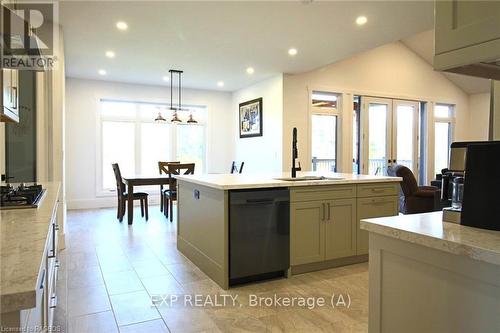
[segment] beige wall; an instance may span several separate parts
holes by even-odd
[[[488,140],[489,115],[490,109],[490,93],[483,93],[481,94],[473,94],[469,96],[469,100],[468,109],[469,109],[468,138],[470,140]]]
[[[468,96],[441,74],[433,70],[431,66],[400,42],[394,42],[357,55],[350,58],[307,73],[294,75],[290,74],[284,76],[284,100],[283,169],[287,167],[290,163],[291,132],[293,127],[297,127],[299,135],[299,157],[304,167],[309,168],[310,146],[308,130],[309,126],[308,98],[309,90],[321,89],[339,93],[343,93],[344,105],[343,109],[342,122],[340,154],[344,155],[343,161],[340,166],[340,171],[349,172],[352,159],[352,129],[352,116],[350,108],[353,94],[455,104],[456,108],[456,117],[455,140],[468,139]]]
[[[245,173],[273,172],[277,172],[281,171],[282,165],[282,154],[283,150],[282,146],[283,110],[283,75],[276,76],[240,90],[234,92],[232,99],[232,110],[234,117],[233,123],[235,143],[234,148],[234,155],[236,160],[245,162],[244,169]],[[261,97],[263,98],[263,136],[259,137],[243,138],[239,138],[239,103],[244,102]]]

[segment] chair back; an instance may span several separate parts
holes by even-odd
[[[400,183],[402,192],[405,197],[411,197],[414,193],[418,191],[418,185],[415,177],[410,169],[405,166],[397,164],[388,168],[388,176],[402,177],[402,182]]]
[[[174,163],[172,164],[168,164],[168,172],[170,180],[169,183],[169,187],[170,191],[175,191],[176,187],[176,179],[171,175],[190,175],[194,174],[195,164],[196,163]]]
[[[235,173],[240,173],[241,175],[244,166],[244,162],[241,162],[240,166],[238,168],[238,162],[234,161],[233,160],[230,173],[232,174]]]
[[[114,173],[116,181],[117,187],[117,192],[119,197],[121,197],[125,192],[125,185],[123,182],[120,170],[118,163],[113,163],[112,166]]]
[[[165,174],[167,175],[169,174],[168,169],[168,165],[171,164],[178,164],[181,162],[179,161],[175,161],[169,162],[159,161],[158,164],[160,176],[161,174]]]

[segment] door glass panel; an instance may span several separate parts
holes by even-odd
[[[387,128],[388,106],[384,104],[371,104],[370,102],[368,109],[368,122],[369,138],[368,155],[369,163],[368,174],[373,175],[381,175],[386,174],[387,164]]]
[[[435,157],[434,155],[435,174],[441,173],[441,170],[448,167],[448,161],[450,141],[450,124],[446,122],[436,122],[434,126],[435,126]]]
[[[337,120],[337,116],[333,115],[324,115],[314,114],[312,117],[312,171],[323,171],[334,172],[336,169],[336,142]]]
[[[396,153],[397,163],[405,166],[412,170],[415,173],[413,169],[414,149],[414,116],[415,108],[410,105],[397,105],[396,111],[397,113],[396,117],[397,117],[396,131],[397,135],[397,151]]]

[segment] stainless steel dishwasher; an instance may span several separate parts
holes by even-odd
[[[289,267],[290,229],[289,219],[290,215],[289,192],[285,187],[276,189],[242,190],[229,191],[229,208],[229,275],[230,285],[239,284],[276,277],[285,276]]]

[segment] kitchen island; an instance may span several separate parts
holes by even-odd
[[[295,274],[365,261],[368,253],[368,234],[359,228],[359,219],[363,218],[398,215],[398,198],[400,178],[347,174],[302,172],[297,177],[314,177],[323,176],[323,179],[305,179],[294,181],[278,179],[290,177],[290,173],[282,173],[271,175],[208,174],[183,176],[176,176],[178,183],[178,227],[177,246],[180,251],[221,287],[227,290],[230,286],[230,258],[231,254],[230,237],[231,222],[230,213],[230,198],[232,193],[241,193],[245,191],[281,189],[289,192],[289,219],[286,236],[289,241],[289,252],[287,275]]]
[[[40,183],[46,191],[37,208],[0,210],[0,327],[1,331],[41,332],[52,328],[55,308],[57,304],[56,289],[58,262],[58,217],[60,183],[54,182]]]
[[[442,212],[430,213],[361,220],[361,229],[368,231],[370,244],[369,285],[369,332],[500,332],[500,232],[469,227],[442,221]]]

